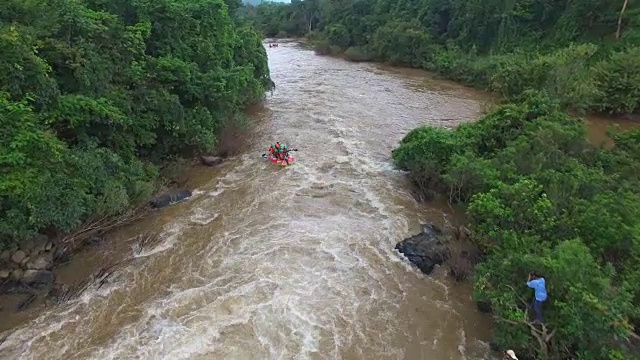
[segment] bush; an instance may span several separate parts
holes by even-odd
[[[331,47],[330,43],[326,40],[324,39],[320,39],[322,40],[315,41],[313,44],[314,49],[316,54],[321,55],[331,55],[332,53]]]
[[[0,243],[28,238],[39,232],[69,232],[88,219],[115,215],[146,200],[155,188],[158,172],[157,165],[180,156],[211,149],[216,144],[223,119],[235,117],[246,105],[262,99],[264,92],[272,86],[265,51],[258,33],[251,26],[240,25],[230,18],[223,0],[160,0],[155,2],[81,1],[63,0],[55,2],[7,0],[0,9],[0,182]]]
[[[594,67],[594,71],[597,85],[600,91],[599,97],[597,103],[597,109],[611,113],[632,113],[640,109],[640,47],[634,47],[624,51],[612,53],[609,59],[604,60],[600,62]]]
[[[585,137],[584,123],[563,113],[560,103],[538,93],[526,92],[515,101],[498,107],[475,123],[466,124],[453,131],[421,127],[410,132],[393,152],[393,159],[399,167],[410,171],[413,179],[423,179],[422,191],[437,190],[466,206],[473,239],[484,254],[475,276],[474,298],[491,303],[496,320],[495,333],[498,346],[513,348],[524,357],[557,359],[572,358],[594,359],[606,358],[611,354],[630,354],[626,341],[633,333],[632,323],[638,316],[637,303],[640,298],[640,290],[630,284],[640,280],[640,184],[640,132],[616,134],[614,149],[602,149],[589,144]],[[527,308],[533,292],[524,285],[529,271],[536,271],[545,275],[550,298],[545,305],[545,328],[531,324]]]
[[[372,57],[366,49],[367,48],[361,47],[349,47],[345,52],[344,54],[347,60],[353,61],[356,62],[362,62],[371,61]]]

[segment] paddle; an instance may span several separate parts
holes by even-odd
[[[264,153],[260,156],[264,158],[267,157],[267,153]],[[289,151],[299,151],[297,148],[295,149],[289,149]]]

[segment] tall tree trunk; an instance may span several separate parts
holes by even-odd
[[[618,20],[616,35],[616,39],[619,39],[621,34],[621,30],[622,20],[623,16],[628,4],[628,0],[624,0],[624,1]]]

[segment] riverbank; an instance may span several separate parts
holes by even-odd
[[[479,86],[474,83],[459,81],[455,78],[450,77],[447,72],[411,67],[405,67],[388,63],[376,61],[370,58],[362,59],[353,59],[348,56],[342,48],[325,44],[318,44],[318,40],[304,38],[266,39],[290,42],[300,41],[306,47],[315,51],[318,55],[325,56],[329,56],[347,61],[356,62],[370,63],[378,65],[383,70],[392,72],[396,69],[405,76],[407,75],[411,76],[410,72],[415,70],[415,74],[421,77],[426,73],[430,74],[429,77],[433,79],[433,83],[443,80],[454,81],[459,84],[486,92],[487,96],[483,98],[483,103],[487,105],[484,110],[486,112],[490,110],[501,102],[508,102],[509,100],[501,97],[500,95],[483,86]],[[607,135],[609,131],[618,129],[623,131],[640,128],[640,114],[634,114],[614,115],[599,113],[592,113],[582,114],[571,110],[567,111],[570,115],[584,119],[587,124],[587,138],[595,145],[600,145],[611,146],[614,141]]]
[[[224,167],[222,162],[213,167],[204,163],[199,157],[175,168],[176,173],[169,178],[170,185],[148,201],[152,203],[159,202],[156,209],[151,206],[147,206],[131,213],[131,217],[112,227],[101,229],[97,227],[90,235],[75,239],[74,243],[64,242],[64,238],[41,236],[32,241],[21,242],[16,248],[3,251],[0,263],[2,275],[0,282],[0,315],[4,319],[0,326],[0,333],[36,317],[46,308],[61,306],[70,301],[77,301],[85,291],[95,291],[111,281],[110,277],[116,271],[128,265],[142,254],[147,253],[158,245],[160,233],[154,230],[141,232],[137,230],[140,226],[150,228],[147,224],[174,212],[179,203],[191,196],[192,192],[185,189],[195,189],[220,171],[217,167]],[[186,191],[188,195],[183,196],[179,194]]]
[[[566,114],[556,100],[543,94],[531,93],[523,101],[499,105],[476,122],[465,124],[452,131],[429,127],[420,127],[409,132],[392,155],[398,167],[408,171],[421,192],[436,192],[465,207],[469,218],[471,238],[481,251],[482,259],[476,270],[474,298],[491,304],[496,325],[494,339],[502,349],[510,348],[527,357],[562,359],[578,350],[583,353],[601,354],[604,345],[610,353],[628,356],[637,352],[631,340],[638,338],[632,325],[638,322],[634,309],[637,290],[627,288],[626,282],[640,274],[634,255],[640,248],[627,244],[627,239],[636,237],[640,204],[639,184],[634,170],[640,163],[637,150],[640,145],[634,133],[622,133],[616,136],[615,146],[600,147],[587,141],[584,123]],[[545,324],[537,327],[530,319],[526,299],[532,297],[524,282],[530,272],[544,274],[552,301],[545,305]],[[575,308],[588,309],[596,304],[608,309],[606,313],[576,312]],[[572,327],[571,333],[558,331]],[[620,337],[631,342],[619,341]],[[613,321],[622,325],[611,325]]]
[[[36,316],[46,307],[54,307],[78,299],[86,291],[96,291],[110,281],[110,276],[142,254],[150,251],[159,244],[160,234],[154,230],[137,233],[135,229],[149,223],[150,218],[164,217],[163,213],[174,212],[165,208],[176,206],[193,195],[192,191],[220,173],[219,167],[224,167],[226,161],[247,149],[247,137],[251,136],[245,116],[226,121],[219,131],[217,145],[210,155],[204,154],[192,159],[177,159],[163,167],[158,185],[159,190],[139,207],[114,217],[101,219],[80,227],[76,232],[60,236],[41,235],[32,240],[17,243],[0,253],[0,315],[4,320],[0,325],[0,333]],[[246,114],[258,113],[263,110],[263,103],[247,106]]]
[[[0,114],[0,164],[2,168],[0,190],[0,290],[26,292],[28,297],[20,307],[24,307],[40,292],[52,293],[54,275],[50,270],[54,265],[64,263],[77,246],[93,236],[100,243],[100,233],[145,215],[149,206],[157,208],[189,196],[189,191],[163,195],[148,203],[155,193],[173,185],[163,183],[162,168],[178,159],[191,157],[214,147],[226,122],[239,116],[247,105],[260,100],[272,88],[265,50],[255,29],[239,23],[220,0],[209,0],[193,3],[177,0],[168,0],[164,4],[174,10],[168,13],[145,3],[132,4],[124,9],[114,1],[96,3],[81,1],[70,6],[39,2],[31,4],[10,0],[5,11],[0,12],[0,25],[0,47],[7,50],[0,55],[0,69]],[[56,31],[68,26],[70,31]],[[186,26],[175,27],[178,22]]]
[[[573,73],[575,70],[597,72],[596,68],[606,66],[599,63],[589,70],[586,59],[573,58],[566,54],[561,63],[553,64],[550,60],[566,50],[547,55],[549,59],[543,57],[534,59],[521,56],[510,59],[511,53],[500,56],[477,56],[443,49],[435,45],[431,50],[435,52],[429,55],[430,60],[419,65],[377,57],[367,50],[368,45],[345,48],[332,44],[318,33],[304,39],[320,55],[327,55],[355,62],[367,62],[383,64],[395,67],[406,67],[433,72],[443,79],[455,81],[461,84],[485,91],[496,97],[497,101],[514,101],[527,90],[545,91],[552,96],[556,97],[560,103],[568,112],[594,120],[604,119],[608,122],[622,123],[624,128],[633,127],[633,124],[640,124],[640,114],[632,112],[637,108],[634,104],[630,111],[616,114],[608,114],[600,110],[613,110],[613,106],[622,109],[623,105],[593,105],[588,105],[590,101],[603,103],[603,100],[593,100],[597,91],[594,87],[589,94],[561,94],[550,91],[545,87],[557,73]],[[536,64],[547,64],[548,69],[541,71],[525,68],[537,66]],[[531,74],[527,76],[526,71],[538,72],[539,79],[533,79]],[[583,77],[579,80],[587,83],[597,81],[594,79],[588,79]],[[507,64],[518,63],[518,67],[507,68]],[[579,49],[572,49],[576,52],[575,56],[582,54]],[[631,56],[630,54],[622,54],[618,57]],[[619,69],[611,69],[610,71],[622,71]],[[606,96],[616,96],[610,93]]]
[[[469,211],[471,238],[482,253],[474,281],[474,298],[485,306],[496,320],[493,339],[497,349],[514,348],[520,356],[561,358],[576,355],[569,350],[559,351],[551,339],[565,344],[566,350],[581,344],[579,348],[589,349],[592,329],[578,326],[575,332],[560,338],[555,332],[571,323],[583,321],[580,314],[573,314],[573,320],[559,309],[566,303],[576,304],[577,300],[564,298],[566,284],[553,282],[564,278],[574,268],[590,268],[595,271],[591,276],[607,279],[606,290],[585,288],[584,293],[596,295],[603,291],[624,293],[624,277],[634,276],[638,268],[622,270],[618,274],[608,275],[604,269],[612,263],[619,264],[626,261],[619,257],[611,259],[612,248],[618,248],[625,237],[612,234],[577,228],[571,235],[564,233],[572,217],[582,218],[584,214],[572,214],[557,218],[548,214],[536,228],[529,208],[538,206],[533,198],[523,199],[529,190],[549,195],[548,211],[585,198],[586,194],[578,190],[571,191],[566,187],[576,187],[584,180],[593,187],[603,186],[611,180],[591,178],[581,170],[577,170],[558,159],[553,165],[543,160],[549,152],[571,158],[577,149],[582,148],[585,165],[600,171],[614,171],[611,164],[592,158],[596,152],[625,159],[621,162],[631,164],[640,161],[626,152],[637,147],[635,138],[622,135],[617,146],[608,133],[637,129],[640,125],[635,115],[620,117],[604,117],[600,115],[586,115],[584,123],[575,119],[577,114],[543,96],[528,103],[506,100],[488,111],[477,125],[464,125],[450,136],[435,129],[419,128],[409,133],[393,157],[400,167],[411,172],[411,178],[418,189],[419,198],[426,199],[442,196],[463,206]],[[545,274],[552,293],[558,293],[553,303],[546,306],[545,312],[548,323],[534,331],[529,339],[519,342],[519,334],[532,328],[525,308],[518,303],[531,296],[522,284],[529,270]],[[609,342],[612,354],[637,354],[635,342],[637,325],[617,328],[622,337],[631,341],[631,345],[620,342]],[[612,213],[602,199],[590,200],[592,209],[582,208],[586,213]],[[591,259],[568,264],[561,259],[564,252],[586,253]],[[606,296],[600,296],[599,302],[624,309],[634,308],[633,301],[619,302]],[[553,254],[544,256],[534,247],[542,247],[535,240],[541,237],[552,237],[549,246]],[[638,188],[631,180],[606,196],[617,197],[616,193],[631,190],[629,195],[636,199],[640,196],[631,189]],[[539,127],[525,127],[520,138],[507,130],[534,120],[541,121]],[[615,320],[634,324],[638,322],[633,313],[628,311]],[[533,180],[530,184],[518,183],[503,177],[518,176]],[[563,173],[574,180],[563,179],[542,174],[556,171]],[[488,143],[497,149],[475,149],[475,144]],[[512,201],[530,203],[522,209],[510,205]],[[597,226],[607,226],[611,219],[602,217]],[[408,155],[423,148],[429,150],[428,154]],[[525,120],[517,113],[531,111],[529,120]],[[509,222],[525,221],[530,223],[519,227]],[[625,217],[627,226],[634,227],[632,217]],[[525,153],[528,145],[541,153]],[[532,240],[525,234],[531,232],[537,233]],[[501,264],[503,258],[511,258],[508,264]],[[508,162],[500,167],[495,161]],[[577,236],[579,240],[570,241],[570,236]],[[591,348],[596,355],[599,345]],[[546,229],[541,223],[551,222]],[[473,196],[485,196],[482,201]],[[510,296],[512,303],[504,303]],[[434,169],[426,173],[422,169]],[[514,163],[509,165],[511,155]],[[511,219],[505,222],[500,217]],[[504,234],[512,231],[511,237]]]

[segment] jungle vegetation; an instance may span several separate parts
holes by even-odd
[[[493,92],[508,99],[514,99],[527,90],[541,90],[560,100],[562,106],[570,110],[626,114],[640,110],[640,0],[579,0],[570,2],[555,0],[294,0],[289,4],[268,2],[242,8],[239,15],[252,22],[266,37],[307,36],[314,41],[319,53],[342,53],[349,59],[356,61],[376,61],[430,70],[450,79]]]
[[[0,6],[0,249],[38,234],[62,234],[71,232],[86,221],[116,215],[148,199],[156,188],[160,166],[179,158],[210,150],[216,145],[217,135],[224,124],[237,118],[245,106],[260,100],[271,85],[266,55],[259,32],[238,20],[235,15],[242,2],[234,0],[4,0]]]

